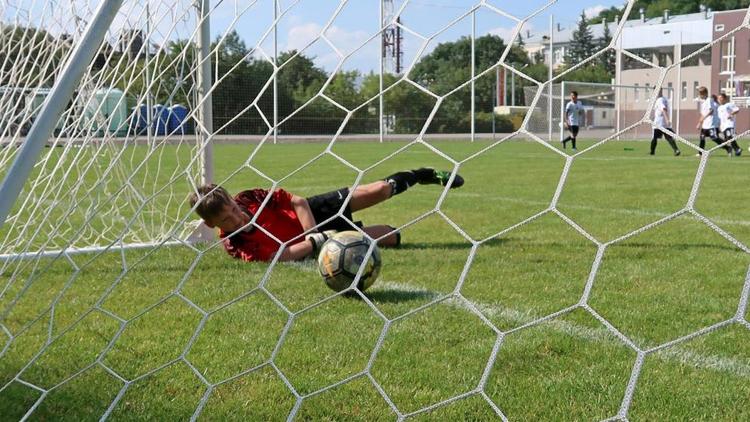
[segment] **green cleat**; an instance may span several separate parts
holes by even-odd
[[[444,186],[448,184],[452,173],[449,171],[438,171],[432,168],[422,168],[413,170],[419,184],[438,184]],[[464,184],[464,180],[460,175],[456,174],[454,179],[450,187],[451,189],[460,187]]]

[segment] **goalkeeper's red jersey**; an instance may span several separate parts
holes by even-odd
[[[285,242],[303,233],[303,228],[291,203],[292,195],[281,188],[271,193],[271,198],[256,220],[256,225],[265,229],[280,241]],[[225,250],[234,257],[247,261],[269,261],[274,257],[280,246],[278,242],[253,226],[245,231],[241,231],[230,238],[226,237],[231,233],[220,232]],[[242,210],[248,212],[251,217],[256,214],[260,206],[269,194],[269,190],[259,189],[242,191],[233,198]],[[294,244],[303,241],[305,237],[301,237],[290,244]]]

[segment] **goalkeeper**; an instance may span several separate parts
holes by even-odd
[[[431,168],[421,168],[417,170],[398,172],[382,180],[356,187],[352,192],[348,187],[308,198],[299,197],[281,189],[272,192],[262,189],[254,189],[241,192],[232,198],[226,190],[214,184],[200,186],[189,198],[190,204],[209,228],[218,228],[225,250],[233,257],[247,261],[270,261],[276,254],[281,242],[291,241],[279,257],[281,261],[300,260],[317,253],[329,236],[337,231],[352,230],[352,213],[375,205],[405,191],[414,184],[437,184],[445,186],[449,181],[451,173],[446,171],[437,171]],[[395,228],[387,225],[362,226],[362,222],[354,222],[366,233],[373,238],[383,238],[378,242],[382,246],[399,246],[401,233],[395,232]],[[463,185],[463,178],[457,174],[449,188],[457,188]],[[253,225],[249,224],[266,199],[268,201]],[[351,198],[344,208],[345,201],[351,192]],[[344,218],[336,215],[341,210]],[[300,236],[305,232],[309,232],[305,237]]]

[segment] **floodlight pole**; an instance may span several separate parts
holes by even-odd
[[[677,63],[678,63],[677,70],[677,87],[680,91],[680,95],[674,95],[673,93],[673,98],[676,98],[676,118],[674,122],[676,123],[674,128],[675,134],[680,135],[680,119],[682,96],[682,29],[679,32],[679,42],[677,46],[679,60],[678,58]]]
[[[150,2],[146,2],[145,8],[146,18],[145,50],[145,63],[144,80],[146,99],[146,132],[148,145],[152,145],[153,139],[152,117],[153,107],[151,99],[151,80],[149,68],[150,64],[150,8],[149,6]],[[139,116],[138,120],[140,120],[140,107],[138,107],[137,114]],[[136,56],[136,61],[139,59]]]
[[[75,89],[79,85],[84,73],[91,63],[100,46],[111,23],[122,5],[122,0],[104,0],[99,5],[92,19],[84,31],[80,40],[71,53],[59,77],[50,93],[46,98],[41,110],[0,187],[0,229],[5,222],[13,206],[29,176],[38,158],[41,151],[52,133],[57,122],[71,98]]]
[[[730,62],[730,86],[731,92],[730,90],[729,97],[730,101],[733,101],[734,97],[736,94],[735,82],[734,81],[736,58],[736,46],[735,42],[736,40],[734,34],[730,40],[730,48],[731,48],[729,56]],[[718,90],[721,91],[721,89]]]
[[[475,51],[476,29],[476,15],[475,11],[472,11],[472,16],[471,23],[472,27],[471,44],[471,129],[471,142],[475,141],[475,91]]]
[[[380,70],[379,79],[379,109],[378,114],[379,138],[379,142],[382,143],[384,139],[384,98],[382,93],[384,85],[384,59],[385,51],[384,38],[386,29],[384,19],[384,0],[380,0],[379,16],[380,38],[380,51],[379,66]]]
[[[198,70],[198,95],[200,130],[199,142],[202,148],[201,163],[201,180],[203,184],[212,183],[214,179],[213,134],[212,97],[211,91],[212,79],[210,51],[210,22],[209,18],[210,0],[196,0],[195,5],[198,10],[199,35],[197,44],[200,62]]]
[[[498,93],[499,89],[499,67],[495,67],[495,77],[494,92],[492,104],[492,122],[491,120],[492,128],[492,137],[493,141],[495,140],[496,128],[496,123],[495,118],[496,108],[498,105],[498,101],[499,97]]]
[[[549,53],[550,61],[548,71],[548,117],[549,121],[548,130],[548,139],[550,143],[552,140],[552,126],[553,116],[552,112],[553,90],[552,86],[554,57],[553,51],[554,35],[554,16],[550,14],[549,39]]]
[[[615,92],[615,103],[616,125],[617,140],[620,140],[621,117],[622,115],[622,104],[623,96],[621,91],[622,65],[622,41],[624,34],[624,30],[619,33],[617,42],[618,46],[616,53],[616,62],[615,85],[616,85]]]
[[[515,73],[513,70],[511,73],[511,107],[515,107]],[[515,63],[511,63],[511,66],[514,71],[515,69]]]
[[[278,141],[278,86],[277,82],[278,68],[278,27],[277,22],[278,18],[279,6],[278,0],[274,0],[274,11],[273,15],[274,19],[274,63],[273,88],[273,142],[275,145]]]

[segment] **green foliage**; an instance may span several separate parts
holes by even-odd
[[[605,20],[608,22],[614,22],[618,19],[622,18],[624,11],[624,9],[615,6],[611,6],[611,7],[600,12],[598,16],[594,17],[589,20],[589,24],[593,25],[601,23]]]
[[[591,56],[596,52],[597,48],[590,26],[584,12],[582,12],[579,20],[577,29],[573,32],[570,47],[566,55],[565,61],[568,63],[578,63],[583,61]]]
[[[456,41],[440,44],[416,65],[410,75],[416,81],[438,95],[443,95],[453,90],[471,78],[471,38],[463,37]],[[471,98],[468,85],[444,100],[429,131],[444,133],[464,132],[470,130],[469,110],[471,110]],[[497,63],[507,46],[499,36],[487,35],[475,39],[475,62],[477,73]],[[475,82],[475,106],[477,111],[492,110],[495,82],[494,71],[486,77],[480,77]],[[513,45],[505,62],[519,67],[530,64],[530,60],[521,46]],[[519,77],[518,89],[523,90]]]
[[[610,73],[608,69],[599,64],[589,64],[566,74],[562,79],[566,81],[587,82],[610,83],[612,82],[613,74]],[[558,69],[557,73],[561,73],[567,69],[567,67]]]
[[[0,53],[0,86],[51,87],[55,81],[54,77],[57,71],[62,65],[62,61],[70,49],[70,45],[61,39],[59,40],[45,30],[28,27],[14,26],[0,26],[0,35],[6,44],[15,46],[17,48],[5,48]]]
[[[616,55],[614,50],[606,50],[599,58],[600,65],[607,70],[612,77],[614,77],[616,70]],[[603,49],[608,47],[612,40],[612,36],[608,22],[605,22],[604,25],[603,36],[599,43],[599,48]]]

